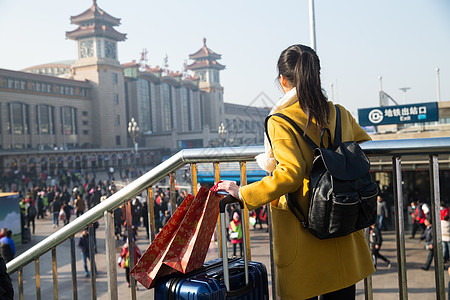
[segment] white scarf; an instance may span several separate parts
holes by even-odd
[[[276,160],[274,156],[273,151],[266,134],[264,134],[264,141],[265,153],[262,153],[256,156],[255,158],[259,166],[264,170],[268,172],[272,172],[276,167]],[[273,107],[270,112],[269,115],[276,113],[285,108],[297,102],[296,88],[293,88],[285,94]]]

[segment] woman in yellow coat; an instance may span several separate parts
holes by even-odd
[[[279,296],[283,299],[308,299],[323,295],[325,299],[355,299],[355,284],[375,271],[368,246],[362,230],[342,237],[320,240],[304,228],[288,207],[284,195],[294,192],[303,210],[308,211],[308,189],[309,173],[314,155],[313,150],[287,121],[274,115],[268,121],[268,132],[271,142],[271,146],[266,142],[266,153],[257,159],[259,165],[268,171],[273,171],[272,176],[266,176],[260,181],[239,188],[234,181],[224,181],[219,184],[219,189],[226,190],[232,195],[243,200],[250,211],[271,202],[273,225],[274,260],[277,267],[277,288]],[[282,52],[278,61],[279,81],[285,95],[270,113],[280,112],[294,120],[316,144],[320,144],[320,132],[322,128],[329,128],[334,141],[336,114],[334,106],[322,93],[320,78],[320,62],[315,52],[309,47],[302,45],[293,45]],[[363,142],[371,139],[345,108],[339,106],[341,111],[342,141],[352,141]]]

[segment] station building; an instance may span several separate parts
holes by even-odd
[[[119,42],[126,41],[126,35],[116,30],[121,20],[108,14],[93,1],[92,6],[80,14],[69,18],[76,28],[66,33],[67,38],[73,40],[78,50],[77,59],[33,66],[20,71],[0,69],[0,172],[4,173],[13,169],[38,174],[43,171],[54,175],[58,169],[100,169],[112,166],[123,168],[137,164],[148,167],[158,164],[164,158],[184,148],[251,145],[263,143],[263,122],[270,109],[227,103],[223,100],[224,90],[220,82],[220,72],[226,68],[219,62],[221,55],[208,48],[204,38],[202,47],[188,57],[191,61],[182,72],[135,62],[123,63],[119,62]],[[132,139],[126,129],[132,117],[136,119],[140,131],[135,141],[139,146],[136,154]]]

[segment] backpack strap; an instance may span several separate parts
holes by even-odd
[[[279,113],[276,113],[272,115],[275,116],[277,116],[282,118],[292,125],[300,136],[304,139],[307,144],[314,150],[317,148],[319,148],[304,132],[298,125],[296,122],[295,122],[290,118],[283,114]]]
[[[337,149],[342,142],[342,138],[341,119],[341,113],[339,107],[336,105],[334,105],[336,112],[336,122],[335,133],[334,144],[334,148]]]
[[[278,113],[271,115],[267,116],[265,120],[265,131],[270,144],[271,146],[270,136],[269,138],[267,127],[268,121],[271,116],[277,116],[282,118],[288,122],[294,127],[297,132],[313,150],[319,148],[304,132],[298,125],[297,123],[290,118],[285,115],[280,113]],[[293,194],[287,194],[285,195],[288,207],[291,211],[302,224],[305,229],[308,227],[308,222],[302,209],[299,203],[293,200]]]

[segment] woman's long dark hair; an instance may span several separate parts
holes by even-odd
[[[308,129],[314,119],[321,129],[328,126],[328,121],[330,110],[325,96],[322,92],[320,74],[320,61],[315,51],[308,46],[297,44],[289,47],[282,52],[277,63],[279,75],[283,75],[293,87],[296,87],[297,96],[300,106],[307,116],[306,130]]]

